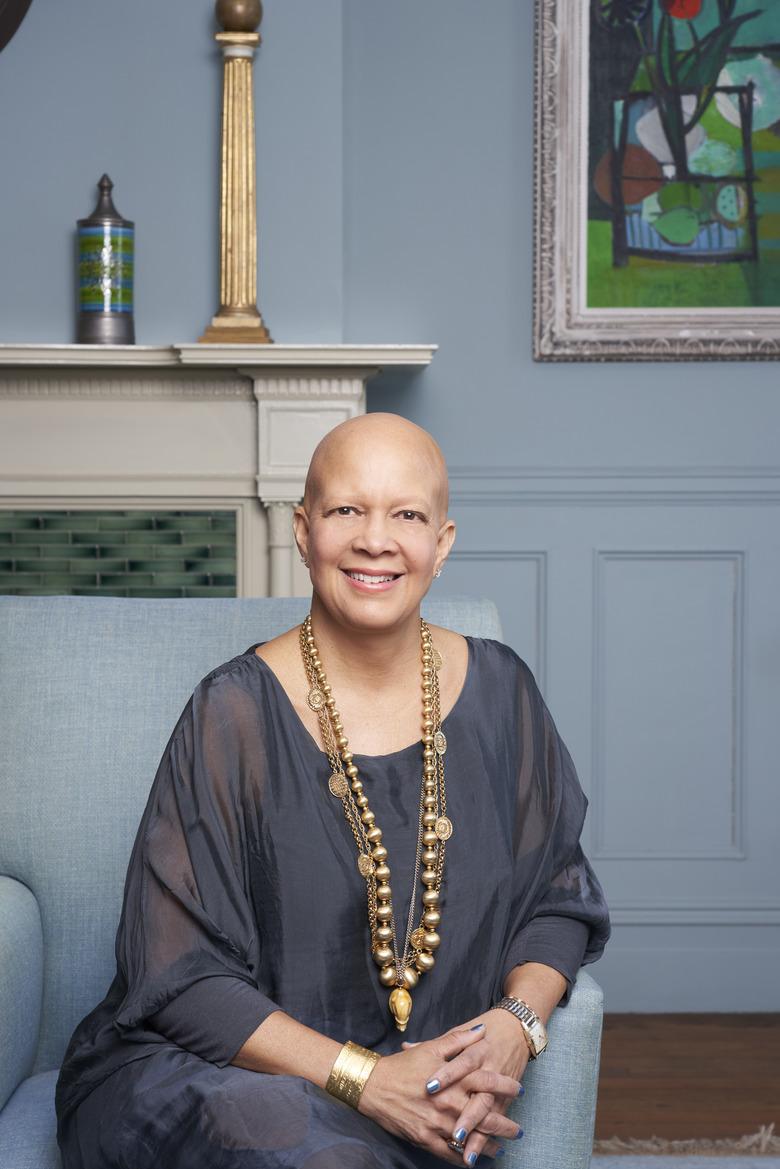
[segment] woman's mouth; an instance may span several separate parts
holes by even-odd
[[[400,574],[386,573],[374,573],[352,570],[343,570],[346,577],[357,587],[362,590],[382,591],[390,587],[399,578]]]

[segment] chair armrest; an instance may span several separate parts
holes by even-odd
[[[31,1072],[37,1047],[41,1013],[43,980],[43,933],[38,902],[31,890],[18,881],[6,876],[0,876],[0,1110],[24,1078]]]
[[[517,1144],[506,1142],[505,1169],[588,1169],[591,1161],[600,1057],[600,1044],[603,1016],[603,992],[591,976],[581,969],[568,1004],[554,1012],[548,1027],[549,1045],[546,1051],[528,1065],[523,1081],[527,1093],[511,1105],[507,1114],[524,1129],[525,1135]]]

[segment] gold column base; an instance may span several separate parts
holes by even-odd
[[[234,310],[230,315],[216,315],[203,333],[198,339],[198,343],[237,344],[272,344],[273,340],[259,313],[236,314]]]

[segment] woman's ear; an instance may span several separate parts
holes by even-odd
[[[308,545],[309,523],[307,515],[303,505],[298,505],[295,509],[293,515],[293,530],[294,536],[302,562],[308,567]]]
[[[456,525],[451,519],[447,519],[442,525],[439,530],[437,538],[436,571],[440,571],[443,564],[447,558],[454,542],[456,531]]]

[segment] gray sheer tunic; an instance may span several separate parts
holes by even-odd
[[[249,1072],[230,1063],[250,1034],[276,1009],[342,1043],[350,1039],[384,1054],[399,1051],[402,1040],[428,1040],[482,1012],[501,997],[504,977],[518,963],[537,961],[557,968],[571,984],[580,965],[599,958],[610,932],[604,895],[578,843],[587,805],[569,756],[528,668],[511,649],[495,641],[468,638],[469,662],[463,690],[444,723],[447,809],[455,830],[446,847],[440,946],[433,971],[420,978],[406,1035],[396,1031],[370,950],[365,881],[357,870],[357,848],[339,800],[328,791],[329,761],[302,723],[272,670],[250,648],[204,677],[189,700],[163,753],[131,854],[116,942],[117,973],[103,1001],[79,1024],[70,1042],[57,1084],[58,1137],[66,1169],[158,1169],[342,1169],[357,1166],[427,1169],[445,1162],[390,1134],[302,1077]],[[405,930],[412,891],[419,920],[422,886],[413,887],[422,761],[420,741],[389,755],[355,758],[389,854],[397,932]]]

